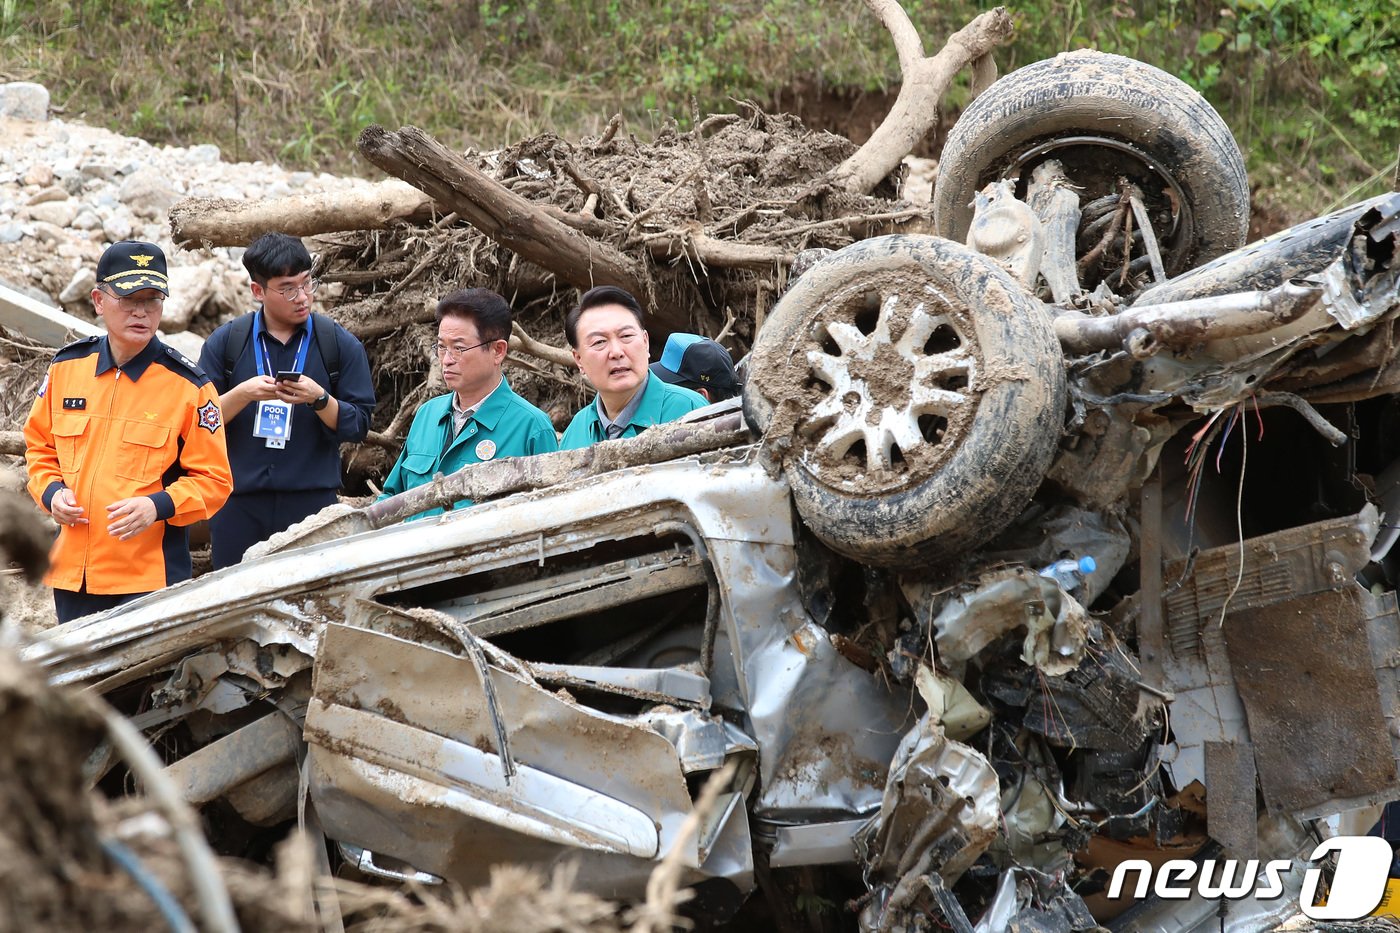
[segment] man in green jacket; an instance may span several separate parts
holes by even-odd
[[[475,288],[456,291],[440,300],[435,315],[438,326],[436,351],[441,362],[443,379],[452,392],[426,401],[416,412],[405,444],[384,485],[382,499],[428,482],[436,473],[449,474],[468,464],[509,457],[552,452],[557,449],[556,436],[548,416],[513,392],[502,373],[513,318],[507,301],[492,291]],[[439,514],[439,508],[414,517]]]
[[[583,448],[601,441],[634,436],[647,427],[676,419],[709,403],[695,391],[666,383],[649,371],[649,338],[644,326],[644,314],[637,300],[628,292],[615,286],[598,286],[583,293],[577,306],[566,315],[565,334],[580,370],[597,391],[597,397],[576,414],[561,438],[560,449]]]

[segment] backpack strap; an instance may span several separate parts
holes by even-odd
[[[251,337],[254,315],[258,312],[254,312],[235,319],[229,326],[228,338],[224,348],[224,378],[225,392],[233,386],[233,372],[237,359],[241,356]]]
[[[329,375],[329,385],[327,389],[333,397],[337,391],[340,372],[340,350],[337,338],[335,322],[324,316],[313,312],[315,339],[324,364]]]
[[[315,341],[329,375],[328,391],[334,396],[338,387],[340,372],[340,351],[335,331],[335,322],[323,316],[313,312]],[[234,366],[250,341],[254,315],[257,311],[235,319],[229,326],[228,338],[224,350],[224,383],[227,388],[232,386]]]

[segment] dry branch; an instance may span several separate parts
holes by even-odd
[[[391,422],[383,432],[369,432],[364,442],[397,452],[402,445],[409,423],[419,407],[427,398],[433,387],[430,382],[423,382],[408,393],[401,402],[400,407]]]
[[[596,237],[607,236],[615,232],[608,224],[589,213],[583,212],[571,212],[552,204],[542,203],[537,206],[547,214],[563,223],[580,231],[587,235]],[[590,193],[589,198],[596,197]]]
[[[23,455],[25,451],[25,445],[22,433],[18,431],[0,431],[0,455]]]
[[[402,262],[366,269],[346,270],[321,274],[319,278],[324,283],[337,282],[352,286],[371,284],[392,279],[410,272],[412,267],[409,263]]]
[[[602,150],[610,146],[615,136],[624,123],[623,118],[621,113],[615,113],[609,120],[600,137],[591,147],[594,151]]]
[[[896,211],[843,217],[792,227],[781,227],[765,235],[769,239],[785,239],[832,227],[844,227],[854,235],[860,230],[872,228],[878,224],[897,223],[920,217],[926,217],[929,212],[923,208],[916,207]]]
[[[456,472],[357,510],[341,505],[331,506],[258,547],[262,553],[321,543],[389,525],[428,509],[446,507],[465,498],[479,503],[523,491],[544,488],[618,469],[664,461],[743,443],[749,436],[740,412],[735,410],[706,421],[657,425],[632,438],[591,445],[582,449],[469,464]]]
[[[482,173],[420,129],[408,125],[393,133],[375,124],[362,131],[357,144],[362,154],[378,167],[405,180],[429,194],[439,204],[458,213],[495,242],[580,289],[606,284],[622,287],[650,305],[655,328],[661,334],[688,327],[688,317],[655,302],[639,264],[618,250],[586,235]]]
[[[571,370],[575,368],[576,364],[570,351],[553,346],[533,338],[517,323],[513,323],[513,332],[509,342],[509,350],[526,354],[548,362],[563,366]]]
[[[641,222],[661,208],[674,194],[704,168],[703,162],[698,162],[688,170],[666,191],[649,206],[632,217],[629,222],[624,234],[628,233]]]
[[[922,41],[897,0],[865,0],[867,6],[879,17],[894,39],[902,74],[901,90],[888,115],[867,142],[832,173],[833,183],[850,192],[869,193],[886,177],[938,121],[939,103],[957,72],[974,63],[974,85],[984,85],[992,72],[989,57],[992,49],[1011,41],[1014,22],[1003,6],[981,14],[951,37],[943,49],[933,57],[924,57]]]
[[[414,267],[410,272],[394,284],[381,300],[387,306],[398,295],[438,261],[449,249],[456,245],[454,239],[444,239],[432,247],[427,253]]]
[[[465,498],[480,502],[526,490],[542,488],[627,467],[660,462],[735,444],[748,437],[741,415],[737,411],[710,421],[694,423],[671,423],[655,426],[632,438],[593,445],[583,449],[469,465],[453,474],[371,505],[364,512],[374,527],[382,527],[429,508],[442,507]]]
[[[781,248],[756,244],[743,243],[713,238],[702,232],[696,223],[694,228],[648,236],[645,243],[653,259],[672,261],[684,258],[707,267],[748,269],[764,272],[772,272],[776,266],[790,266],[794,258],[793,252]]]
[[[585,194],[597,196],[602,190],[601,186],[594,180],[581,170],[571,158],[564,158],[561,164],[564,171]]]
[[[670,848],[648,878],[645,901],[629,909],[632,933],[650,933],[680,929],[679,906],[694,897],[694,892],[682,885],[686,855],[698,835],[701,826],[712,818],[721,793],[731,788],[739,765],[737,759],[732,759],[720,769],[710,774],[692,810],[682,823]]]
[[[435,306],[428,304],[420,308],[417,312],[392,316],[375,318],[364,321],[345,321],[344,325],[348,331],[363,343],[367,343],[411,325],[433,322],[435,315]]]
[[[300,237],[336,232],[386,228],[394,222],[428,220],[436,209],[432,199],[421,191],[396,179],[333,193],[300,195],[263,201],[244,202],[213,198],[186,198],[173,206],[169,214],[173,240],[181,247],[245,246],[265,232],[276,231]]]
[[[363,342],[371,341],[408,326],[432,322],[435,318],[435,308],[430,305],[426,305],[415,313],[388,318],[379,318],[364,322],[345,322],[346,329]],[[569,351],[532,338],[518,324],[514,324],[512,334],[509,340],[509,350],[573,369],[576,365]],[[4,432],[0,432],[0,444],[4,443]],[[22,440],[19,452],[23,452]],[[0,453],[6,452],[0,446]]]

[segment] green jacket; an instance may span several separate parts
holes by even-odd
[[[489,396],[467,422],[458,436],[450,441],[452,421],[452,393],[430,399],[417,410],[404,446],[384,485],[382,498],[425,484],[437,473],[449,474],[466,465],[501,458],[552,452],[558,447],[553,427],[544,413],[514,393],[503,378],[501,386]],[[437,514],[445,510],[439,508],[422,513],[414,518]],[[470,500],[463,500],[458,506],[471,505]]]
[[[632,437],[649,426],[676,420],[689,412],[710,404],[700,394],[689,389],[667,383],[649,372],[647,382],[643,390],[643,397],[631,421],[622,432],[622,438]],[[559,445],[562,450],[583,448],[606,439],[597,411],[597,397],[575,415],[563,435]]]

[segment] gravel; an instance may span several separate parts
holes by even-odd
[[[189,147],[154,146],[144,140],[60,119],[20,119],[4,109],[5,100],[35,101],[39,94],[13,83],[0,85],[0,282],[88,320],[93,320],[87,289],[70,287],[94,267],[104,248],[119,239],[134,238],[155,242],[165,250],[173,270],[203,267],[181,275],[179,280],[196,284],[195,293],[173,294],[163,331],[193,330],[205,334],[222,319],[249,310],[247,279],[238,248],[175,251],[166,215],[171,205],[186,196],[256,199],[333,191],[365,183],[359,179],[291,170],[263,162],[226,162],[217,146],[206,143]],[[22,110],[29,117],[47,112],[32,104]]]

